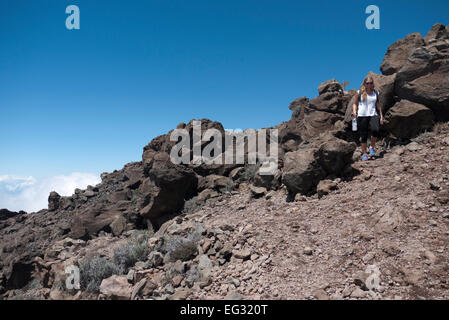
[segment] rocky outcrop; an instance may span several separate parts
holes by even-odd
[[[395,104],[386,114],[384,128],[386,130],[397,139],[407,140],[415,137],[421,133],[432,128],[434,123],[434,116],[431,110],[425,106],[405,100],[402,100]]]
[[[410,55],[406,64],[398,71],[395,82],[395,92],[401,99],[405,99],[413,102],[422,104],[431,109],[435,114],[437,119],[445,121],[449,119],[449,77],[447,76],[449,72],[449,39],[437,39],[439,40],[430,41],[426,46],[422,46],[414,50]]]
[[[35,257],[44,255],[45,250],[55,241],[61,238],[70,231],[70,214],[66,213],[51,212],[47,210],[42,210],[36,213],[15,215],[1,222],[0,235],[0,250],[1,254],[0,265],[0,293],[6,290],[10,290],[19,289],[25,285],[32,279],[32,275],[35,269]]]
[[[425,43],[420,33],[413,33],[408,35],[404,38],[397,41],[390,46],[387,51],[381,64],[380,69],[383,75],[391,75],[398,72],[405,64],[409,56],[415,49],[420,47],[424,45]]]
[[[21,211],[17,212],[10,211],[7,209],[0,209],[0,224],[1,222],[1,221],[16,217],[16,216],[24,214],[26,214],[26,212],[25,211]],[[0,225],[0,230],[1,228],[1,223]]]
[[[198,180],[197,176],[192,169],[181,165],[176,165],[171,162],[169,154],[161,152],[156,154],[146,166],[148,176],[151,182],[149,182],[149,193],[144,195],[145,199],[143,203],[143,207],[140,211],[140,214],[149,218],[157,218],[164,214],[179,211],[183,206],[185,200],[191,198],[197,191]],[[154,185],[150,184],[154,181]]]
[[[201,119],[197,120],[192,120],[186,124],[182,123],[178,124],[177,129],[184,130],[188,133],[189,139],[189,158],[191,162],[187,165],[199,175],[206,176],[211,174],[226,175],[237,166],[233,164],[230,165],[224,164],[224,155],[223,153],[222,164],[207,164],[203,162],[196,164],[192,162],[193,156],[194,143],[198,143],[202,154],[206,147],[213,142],[213,138],[206,141],[203,134],[210,129],[217,130],[221,135],[221,146],[225,146],[225,132],[221,123],[207,119]],[[163,153],[170,154],[171,150],[177,143],[177,141],[170,141],[170,137],[173,131],[173,129],[166,134],[153,139],[149,144],[144,147],[142,158],[145,172],[149,170],[148,165],[152,160],[156,153]],[[198,121],[200,123],[199,132],[194,130],[194,121]]]
[[[58,209],[60,204],[60,200],[61,198],[59,194],[57,192],[53,191],[52,191],[49,196],[48,199],[48,210],[50,211],[54,211]]]
[[[423,40],[419,33],[413,33],[399,40],[390,46],[385,56],[381,66],[382,75],[371,72],[367,74],[373,77],[376,89],[379,93],[379,102],[383,111],[384,115],[395,105],[395,109],[389,115],[401,113],[401,119],[406,121],[402,123],[414,123],[414,112],[407,107],[411,102],[419,104],[431,110],[435,121],[447,121],[449,117],[449,82],[447,74],[449,73],[449,26],[435,24]],[[391,125],[385,125],[382,131],[386,133],[396,128],[393,136],[411,137],[429,127],[429,119],[433,117],[427,112],[422,124],[417,123],[418,127],[409,129],[409,133],[400,133],[402,126],[393,121]],[[351,120],[352,106],[356,97],[352,97],[346,108],[345,119],[347,129]],[[402,100],[408,101],[403,103],[397,104]],[[403,106],[406,110],[398,111]],[[408,121],[406,120],[408,116],[412,117]]]
[[[428,44],[431,42],[438,40],[445,40],[443,39],[449,40],[449,26],[445,26],[441,24],[434,24],[431,29],[424,38],[424,41]]]
[[[296,99],[289,105],[292,111],[292,115],[290,120],[277,126],[279,133],[279,142],[283,152],[289,152],[296,151],[301,144],[306,143],[317,138],[320,134],[342,129],[335,125],[340,121],[343,121],[348,108],[348,104],[356,91],[350,91],[345,93],[341,85],[333,79],[319,85],[319,96],[309,101],[306,97]]]
[[[310,101],[310,108],[320,111],[333,113],[343,115],[345,114],[347,104],[351,98],[349,94],[344,94],[344,90],[340,83],[333,79],[332,79],[319,85],[319,95],[315,98]]]
[[[340,92],[342,93],[344,91],[342,86],[337,80],[333,79],[331,79],[320,84],[318,88],[319,95],[322,95],[328,92]]]

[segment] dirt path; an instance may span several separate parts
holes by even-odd
[[[273,192],[267,197],[252,200],[248,189],[221,201],[204,207],[202,216],[197,219],[212,228],[224,223],[233,227],[226,240],[231,241],[236,251],[249,250],[246,261],[233,257],[230,264],[218,269],[214,274],[212,284],[191,299],[220,299],[231,294],[240,294],[246,299],[331,299],[352,298],[385,299],[449,299],[449,276],[448,252],[449,234],[449,208],[447,194],[449,183],[449,134],[445,132],[437,136],[425,135],[407,146],[395,147],[376,160],[354,163],[362,174],[351,181],[338,183],[338,190],[319,199],[315,196],[287,204],[284,191]],[[376,284],[373,272],[359,276],[371,265],[379,270],[379,285],[372,290],[363,287],[367,276],[371,274],[371,283]]]

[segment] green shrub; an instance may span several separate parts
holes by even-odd
[[[80,285],[82,289],[88,292],[94,293],[98,293],[102,280],[110,277],[115,274],[119,274],[119,269],[116,265],[105,258],[98,256],[93,257],[89,258],[80,265]]]
[[[125,274],[129,268],[134,266],[136,262],[141,261],[145,261],[149,253],[148,240],[152,234],[147,230],[139,230],[134,233],[131,238],[126,244],[121,246],[114,251],[113,261],[118,268],[121,274]]]
[[[30,281],[27,285],[27,289],[30,290],[34,290],[43,288],[42,287],[42,285],[38,279],[34,278],[34,279]]]
[[[226,182],[225,186],[219,190],[223,193],[230,192],[234,190],[235,189],[235,185],[236,185],[234,181],[231,180],[231,181]]]
[[[185,200],[183,211],[182,209],[182,214],[188,214],[193,213],[196,209],[200,207],[198,204],[197,199],[197,197],[194,197],[190,199],[186,201]]]
[[[176,236],[172,237],[165,240],[162,250],[169,256],[169,260],[173,262],[177,260],[185,261],[189,260],[195,256],[198,252],[198,243],[201,238],[201,234],[195,231],[187,236],[188,237]]]

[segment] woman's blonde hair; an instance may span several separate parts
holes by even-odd
[[[363,98],[359,101],[366,101],[367,97],[367,94],[365,84],[368,81],[366,80],[371,80],[369,81],[373,82],[373,90],[375,90],[374,84],[374,80],[372,76],[367,76],[362,83],[360,87],[360,97],[362,97]]]

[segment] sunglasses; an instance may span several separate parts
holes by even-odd
[[[369,85],[373,84],[373,82],[366,82],[365,85]]]

